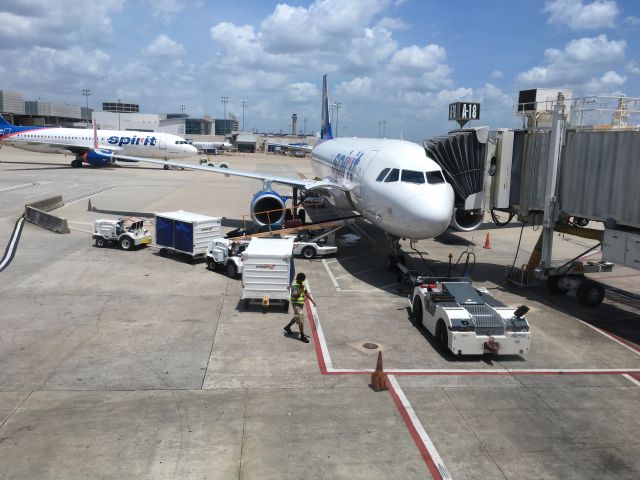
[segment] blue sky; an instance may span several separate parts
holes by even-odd
[[[539,87],[571,88],[574,96],[621,93],[640,98],[640,2],[629,0],[472,1],[384,0],[329,0],[276,2],[258,1],[143,1],[104,0],[98,3],[75,0],[15,0],[0,6],[0,41],[4,47],[0,71],[0,88],[21,91],[25,98],[84,104],[81,89],[91,88],[90,106],[99,107],[103,101],[121,100],[140,103],[143,112],[176,112],[183,103],[190,115],[222,117],[221,95],[230,98],[226,111],[241,114],[240,99],[246,99],[245,128],[276,132],[288,129],[292,112],[298,114],[300,129],[308,116],[307,133],[318,129],[322,73],[329,74],[330,100],[342,102],[338,128],[339,135],[378,136],[380,120],[386,120],[386,136],[420,140],[450,130],[454,125],[447,121],[447,104],[460,100],[482,102],[482,124],[498,127],[519,125],[511,113],[518,90]]]

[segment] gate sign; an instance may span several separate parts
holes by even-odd
[[[480,103],[468,102],[456,102],[449,104],[449,120],[457,121],[461,128],[470,120],[480,120]]]

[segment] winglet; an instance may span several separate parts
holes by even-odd
[[[329,116],[328,101],[327,75],[325,74],[323,77],[322,105],[322,116],[321,135],[320,139],[332,139],[333,137],[331,125]]]
[[[96,121],[97,120],[93,119],[93,133],[94,135],[93,148],[97,150],[99,148],[98,145],[98,139],[97,132]]]

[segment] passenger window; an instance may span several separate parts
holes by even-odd
[[[401,177],[401,181],[411,183],[421,184],[425,183],[425,178],[423,172],[419,171],[406,170],[402,170]]]
[[[387,174],[389,172],[390,168],[386,168],[382,170],[376,179],[378,182],[382,181]]]
[[[428,184],[435,184],[444,183],[445,181],[441,171],[433,171],[429,172],[425,172]]]
[[[383,182],[386,182],[384,183],[395,182],[399,180],[399,169],[398,169],[393,168]]]

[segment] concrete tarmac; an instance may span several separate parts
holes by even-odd
[[[291,315],[278,310],[244,309],[240,301],[240,282],[178,256],[160,257],[154,247],[130,252],[94,247],[90,232],[94,219],[142,216],[153,230],[152,213],[180,209],[223,218],[225,231],[240,226],[260,182],[219,175],[130,164],[115,168],[69,168],[70,157],[36,154],[3,147],[0,151],[0,245],[6,246],[25,203],[60,194],[67,204],[53,213],[67,218],[72,232],[63,236],[26,223],[15,257],[0,278],[0,479],[99,479],[408,478],[500,479],[639,479],[640,331],[639,272],[617,267],[612,274],[594,275],[609,289],[604,304],[595,309],[580,307],[573,297],[552,295],[541,287],[518,288],[503,281],[516,253],[522,224],[498,228],[489,222],[473,233],[451,233],[416,244],[426,263],[403,242],[411,268],[446,271],[449,252],[455,261],[463,251],[474,251],[477,261],[466,268],[476,282],[508,305],[528,304],[533,347],[526,357],[455,357],[441,351],[426,330],[413,326],[408,310],[408,289],[383,267],[387,250],[381,233],[363,221],[339,233],[341,247],[336,257],[296,261],[296,270],[305,272],[318,306],[304,327],[313,340],[307,345],[281,332]],[[309,160],[282,156],[224,154],[232,168],[313,177]],[[374,392],[368,386],[378,350],[396,383],[391,392]],[[562,263],[594,243],[558,235],[554,241],[554,259]],[[525,225],[516,265],[525,263],[540,233]],[[491,250],[483,249],[486,233],[490,232]],[[363,348],[365,343],[377,343],[378,349]],[[462,262],[453,273],[463,273]]]

